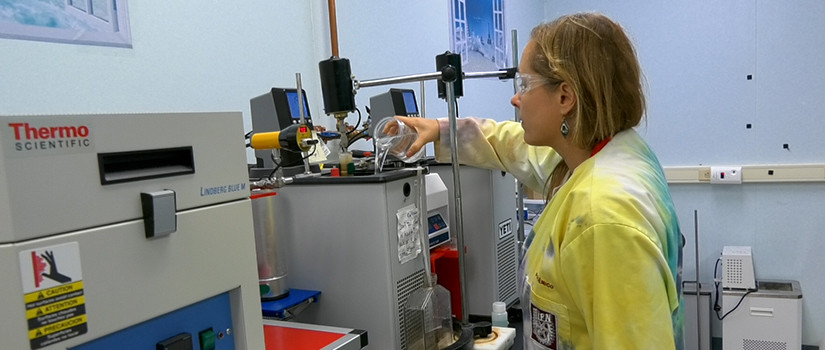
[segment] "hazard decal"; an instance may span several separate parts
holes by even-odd
[[[69,243],[19,252],[24,298],[31,350],[35,350],[87,333],[86,311],[78,242]]]

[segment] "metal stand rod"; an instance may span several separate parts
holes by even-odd
[[[354,81],[354,86],[356,90],[361,88],[400,83],[414,82],[418,81],[433,80],[441,78],[442,74],[441,72],[435,72],[429,73],[394,77],[384,78],[360,81]]]
[[[358,81],[354,81],[354,88],[357,90],[361,88],[402,83],[440,79],[442,76],[442,72],[434,72],[432,73],[428,73],[411,75],[376,79]],[[490,71],[486,72],[469,72],[463,73],[463,79],[484,78],[496,77],[497,78],[506,78],[508,73],[507,71]]]
[[[306,124],[306,114],[305,107],[303,102],[304,98],[302,86],[301,73],[296,73],[296,82],[299,108],[300,124]],[[311,173],[309,161],[306,150],[301,153],[303,159],[305,174],[309,174]]]
[[[698,210],[694,210],[695,243],[695,266],[696,288],[696,295],[697,329],[697,343],[700,348],[702,343],[701,338],[701,308],[700,306],[701,302],[700,298],[701,292],[701,287],[699,271],[699,247],[698,220]]]
[[[505,71],[489,71],[485,72],[467,72],[463,73],[463,79],[484,78],[505,78],[508,72]]]
[[[420,104],[419,102],[420,115],[422,118],[426,118],[426,112],[425,114],[426,109],[425,88],[425,83],[422,79],[422,81],[420,81]]]
[[[518,257],[521,258],[522,254],[523,244],[525,240],[524,195],[524,186],[522,182],[516,179],[517,205],[518,224],[519,223],[517,234],[517,250],[519,253]],[[517,30],[511,30],[511,40],[512,46],[511,46],[513,65],[518,67],[519,63],[518,51],[517,34]],[[517,122],[521,122],[519,109],[514,107],[514,120]],[[518,88],[515,78],[513,81],[513,88],[514,94],[518,92]]]
[[[306,124],[306,118],[305,120],[306,113],[304,104],[302,103],[304,98],[302,86],[301,73],[296,73],[296,84],[299,103],[299,115],[301,124]]]
[[[426,200],[426,180],[423,174],[423,168],[419,166],[417,169],[418,192],[419,194],[418,199],[420,228],[419,233],[420,235],[422,256],[425,270],[424,277],[425,287],[428,288],[434,287],[432,279],[432,270],[429,251],[429,241],[427,225],[427,213],[424,209]]]
[[[461,194],[460,172],[460,168],[457,151],[457,121],[456,100],[453,82],[446,82],[446,100],[448,104],[448,109],[451,156],[451,165],[452,165],[454,196],[453,200],[455,217],[453,231],[456,234],[459,265],[459,281],[461,293],[462,321],[468,322],[468,313],[466,295],[465,258],[465,252],[463,224],[463,214]]]

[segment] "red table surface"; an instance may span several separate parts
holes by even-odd
[[[297,350],[319,350],[345,336],[346,334],[328,332],[270,325],[264,325],[264,331],[266,346],[266,350],[278,350],[282,349]]]

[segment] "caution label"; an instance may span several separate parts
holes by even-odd
[[[85,305],[85,298],[83,295],[83,290],[82,289],[75,292],[57,297],[39,300],[36,302],[26,303],[27,311],[27,319],[31,319],[37,317],[80,306]]]
[[[76,242],[20,252],[20,263],[23,280],[24,298],[31,350],[35,350],[87,333],[87,320],[84,290],[80,265],[79,249]]]
[[[81,315],[76,317],[72,318],[30,331],[29,334],[31,349],[38,349],[87,333],[86,315]]]

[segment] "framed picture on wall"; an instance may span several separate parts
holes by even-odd
[[[462,70],[466,72],[483,71],[492,71],[508,67],[507,43],[505,32],[503,0],[449,0],[451,4],[451,51],[460,54],[462,58]]]
[[[0,0],[0,38],[45,41],[76,44],[111,46],[132,48],[127,7],[127,0]]]

